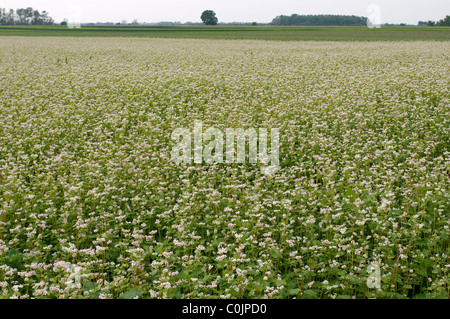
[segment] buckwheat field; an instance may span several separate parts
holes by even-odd
[[[289,42],[238,40],[1,37],[0,46],[0,298],[405,298],[448,298],[450,259],[450,42]],[[260,163],[174,163],[170,153],[176,142],[170,136],[178,127],[193,130],[195,120],[225,132],[226,128],[278,128],[280,133],[279,168],[273,175],[262,174]]]

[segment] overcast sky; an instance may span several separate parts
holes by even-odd
[[[276,15],[305,14],[339,14],[363,16],[370,17],[371,13],[366,11],[370,4],[379,5],[381,23],[399,23],[416,24],[420,20],[439,20],[450,14],[450,0],[189,0],[111,0],[107,1],[93,0],[1,0],[0,7],[7,8],[13,8],[32,7],[41,11],[46,10],[58,23],[65,18],[81,20],[75,22],[119,22],[123,20],[130,22],[136,19],[141,22],[179,21],[183,23],[188,21],[201,23],[200,16],[203,10],[210,9],[216,12],[219,22],[270,22]]]

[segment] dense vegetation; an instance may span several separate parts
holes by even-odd
[[[292,42],[117,38],[61,38],[0,37],[0,273],[0,298],[437,298],[449,298],[450,228],[450,188],[449,177],[450,139],[449,42]],[[280,132],[280,168],[272,177],[261,173],[260,164],[174,164],[170,154],[175,143],[170,136],[176,128],[192,129],[196,119],[208,127],[214,126],[224,132],[226,128],[278,128]],[[374,264],[379,266],[381,291],[367,286],[369,266]]]
[[[10,9],[9,11],[4,8],[0,8],[0,25],[50,25],[54,24],[54,20],[48,14],[48,12],[44,11],[41,13],[37,10],[35,10],[31,7],[26,7],[28,8]]]
[[[283,15],[275,17],[271,23],[272,25],[293,26],[297,25],[298,26],[359,26],[363,26],[367,24],[367,18],[365,17],[354,16],[340,15],[302,15],[294,14],[290,16]]]
[[[445,18],[438,21],[433,21],[429,20],[428,22],[420,21],[419,21],[418,25],[421,26],[425,25],[430,26],[450,26],[450,15],[447,15]]]
[[[366,27],[298,27],[276,26],[208,26],[159,26],[128,25],[124,26],[83,26],[77,30],[61,26],[0,26],[0,36],[41,36],[84,37],[134,37],[157,38],[191,38],[214,39],[252,39],[286,41],[371,41],[415,41],[419,40],[440,41],[448,41],[450,37],[450,28],[424,27],[385,27],[378,29],[370,29]]]

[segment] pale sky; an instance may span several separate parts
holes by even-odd
[[[380,23],[398,23],[417,24],[418,21],[439,20],[450,14],[450,0],[193,0],[189,1],[185,0],[111,0],[107,1],[91,0],[1,0],[0,7],[9,9],[32,7],[40,11],[47,10],[57,23],[66,18],[73,22],[119,22],[123,20],[130,22],[136,19],[141,22],[179,21],[183,23],[188,21],[195,22],[201,22],[200,16],[203,11],[209,9],[215,12],[220,22],[269,22],[278,15],[305,14],[332,14],[353,15],[370,17],[371,13],[366,10],[372,4],[379,5]]]

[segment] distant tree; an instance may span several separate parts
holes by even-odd
[[[65,26],[69,25],[68,24],[68,19],[65,18],[60,24],[60,25]]]
[[[427,26],[435,26],[435,22],[430,20],[427,22]]]
[[[4,25],[4,23],[6,16],[6,10],[4,8],[0,8],[0,25]]]
[[[32,23],[33,15],[33,13],[34,11],[32,7],[27,7],[24,11],[25,21],[27,25]]]
[[[251,25],[253,26],[257,26],[257,22],[252,22]]]
[[[41,15],[42,20],[44,25],[53,25],[54,23],[54,19],[51,17],[49,15],[47,11],[43,11]]]
[[[16,24],[16,15],[14,10],[12,9],[10,9],[6,16],[5,21],[5,25],[12,25]]]
[[[50,17],[46,11],[43,11],[41,15],[38,10],[34,10],[31,6],[26,8],[10,9],[8,13],[5,8],[0,8],[0,25],[46,25],[53,24],[54,20]]]
[[[302,15],[294,14],[290,16],[283,16],[285,15],[278,16],[272,20],[271,25],[283,25],[287,26],[292,25],[315,26],[326,26],[330,25],[335,26],[363,26],[367,25],[367,18],[365,17],[354,16],[334,15]]]
[[[16,13],[17,21],[16,19],[15,24],[19,25],[23,25],[27,24],[26,22],[26,18],[25,9],[23,8],[18,8],[17,10],[16,8]]]
[[[206,10],[202,13],[201,18],[202,22],[206,25],[217,25],[218,21],[218,19],[216,16],[215,12],[211,10]]]
[[[43,19],[41,15],[38,10],[34,10],[33,13],[33,18],[31,22],[31,24],[36,25],[43,25],[44,23]]]
[[[427,24],[427,22],[423,21],[419,21],[418,24],[418,26],[426,26]]]
[[[438,26],[450,26],[450,16],[448,15],[443,19],[442,19],[438,22],[435,24]]]

